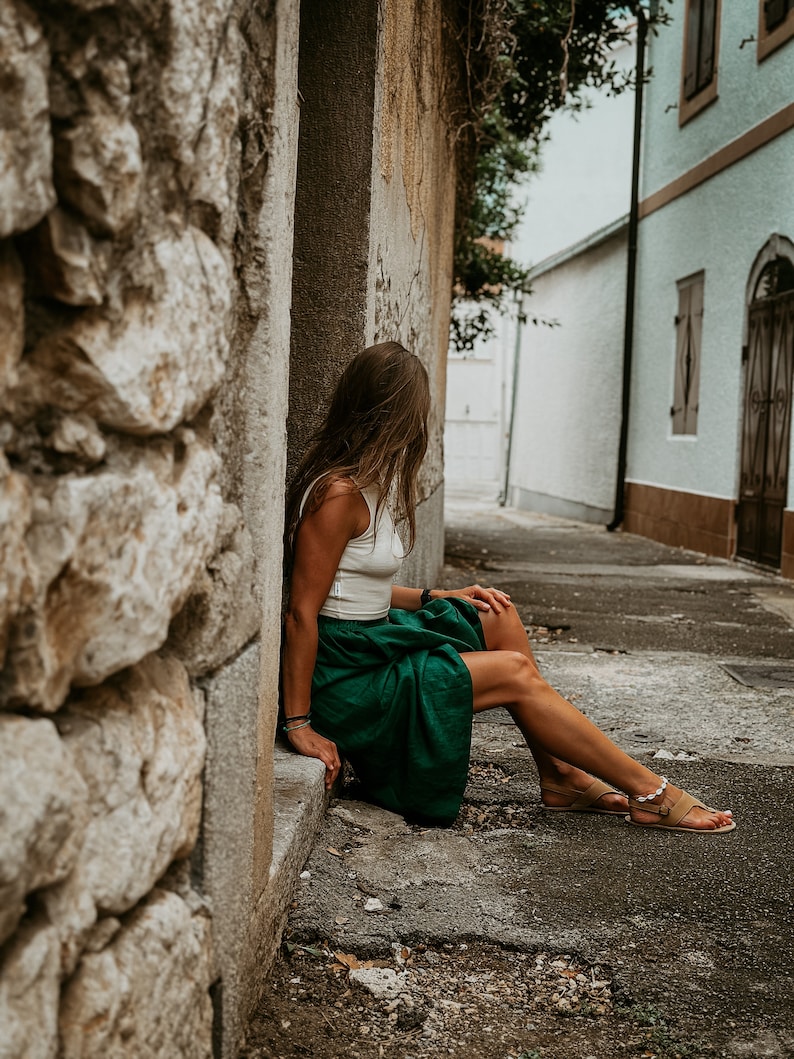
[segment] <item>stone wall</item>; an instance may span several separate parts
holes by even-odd
[[[212,987],[244,959],[245,938],[218,945],[212,865],[236,847],[249,851],[234,880],[252,908],[267,881],[272,838],[272,747],[277,684],[281,529],[282,525],[292,226],[296,135],[297,4],[243,0],[0,0],[0,395],[3,405],[0,465],[0,708],[0,1056],[211,1055]],[[232,826],[217,806],[241,762],[224,757],[222,733],[232,727],[253,750]],[[228,1033],[239,1033],[241,999],[226,990]],[[243,650],[254,666],[241,673],[234,663]],[[253,707],[234,715],[241,694]],[[259,647],[258,632],[264,621],[271,632]]]
[[[0,1059],[94,1056],[232,1057],[275,951],[294,859],[273,850],[273,746],[277,702],[288,387],[292,386],[291,442],[298,455],[337,365],[369,341],[396,336],[417,350],[430,370],[437,406],[431,451],[423,478],[425,550],[417,556],[417,579],[433,580],[442,552],[441,428],[452,243],[453,141],[445,111],[446,68],[441,3],[406,5],[345,0],[330,19],[326,2],[289,0],[0,0],[0,765]],[[298,166],[299,117],[306,136]]]

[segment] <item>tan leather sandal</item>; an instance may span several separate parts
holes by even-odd
[[[541,791],[547,791],[573,797],[571,804],[563,806],[552,806],[544,805],[543,808],[548,811],[565,812],[586,812],[603,815],[625,815],[625,809],[610,809],[598,807],[595,803],[606,793],[622,794],[599,779],[595,779],[583,793],[573,789],[547,782],[541,784]]]
[[[633,820],[629,814],[624,818],[634,826],[654,829],[671,830],[701,834],[717,834],[729,832],[735,829],[737,823],[733,822],[717,828],[698,828],[687,826],[681,826],[680,822],[693,807],[698,807],[710,812],[717,812],[684,790],[672,806],[649,804],[649,799],[661,794],[668,783],[664,779],[663,786],[656,794],[644,797],[628,799],[630,808],[656,814],[659,818],[658,823],[644,823]]]

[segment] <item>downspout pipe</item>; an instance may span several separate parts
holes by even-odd
[[[637,18],[636,63],[636,85],[634,119],[631,194],[628,234],[626,297],[624,327],[621,424],[619,441],[614,516],[606,528],[611,533],[622,524],[624,517],[625,489],[633,348],[636,276],[640,166],[645,57],[648,23],[643,6],[639,3],[634,7]]]
[[[508,498],[514,430],[517,404],[517,398],[522,329],[524,318],[524,302],[525,294],[522,290],[517,297],[517,315],[515,339],[513,353],[511,403],[508,429],[507,434],[507,446],[505,462],[503,487],[498,501],[500,506],[505,507]]]

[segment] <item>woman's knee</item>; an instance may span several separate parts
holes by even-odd
[[[513,605],[496,610],[480,611],[479,615],[486,641],[490,649],[504,649],[499,646],[506,640],[524,636],[525,632],[522,620],[517,610]]]
[[[504,672],[505,680],[519,692],[524,692],[537,676],[537,670],[527,656],[517,651],[505,651],[501,653],[504,657]]]

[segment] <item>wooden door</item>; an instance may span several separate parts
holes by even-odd
[[[770,567],[780,568],[783,513],[786,503],[792,394],[792,377],[794,373],[794,292],[787,292],[755,301],[750,307],[747,369],[744,400],[740,492],[738,509],[737,554]]]

